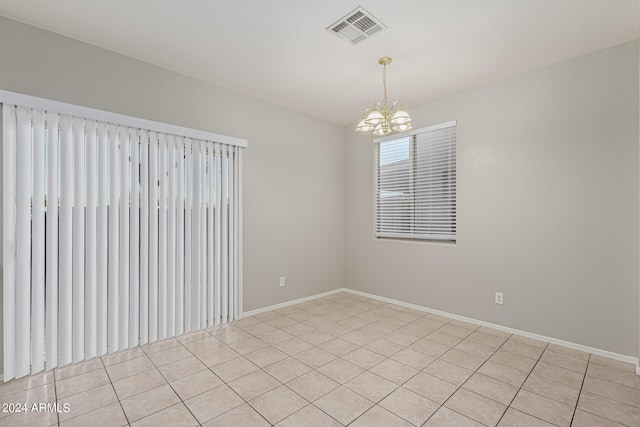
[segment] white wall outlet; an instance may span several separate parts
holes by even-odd
[[[503,293],[496,292],[495,295],[495,303],[498,304],[502,305],[503,303]]]
[[[284,287],[285,285],[285,278],[283,275],[281,278],[280,276],[279,283],[280,287]]]

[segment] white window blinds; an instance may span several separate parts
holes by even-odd
[[[456,241],[456,121],[417,130],[406,136],[378,139],[374,141],[375,157],[375,237],[382,238],[418,239]]]
[[[0,91],[2,106],[3,251],[4,381],[226,322],[239,317],[242,270],[242,157],[244,140],[122,116]]]

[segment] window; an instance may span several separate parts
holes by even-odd
[[[375,172],[375,237],[380,238],[389,238],[456,241],[456,122],[454,121],[416,130],[407,136],[376,139],[374,143],[376,165]]]

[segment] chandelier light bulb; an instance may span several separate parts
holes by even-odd
[[[363,117],[358,124],[356,128],[356,131],[361,132],[369,132],[373,130],[374,130],[375,126],[367,123],[365,122],[366,117],[363,116]]]
[[[377,125],[385,121],[385,117],[383,116],[379,110],[373,109],[368,115],[365,120],[365,123],[373,125]]]
[[[410,123],[412,120],[410,116],[402,106],[400,106],[395,113],[390,121],[392,125],[401,125]]]
[[[392,132],[392,130],[386,121],[385,122],[378,124],[375,128],[373,132],[374,135],[379,136],[383,136],[387,135]]]
[[[402,124],[394,125],[392,128],[393,131],[398,132],[406,132],[412,129],[412,127],[411,123],[405,123],[407,124]]]

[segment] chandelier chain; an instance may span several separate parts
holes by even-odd
[[[387,104],[387,94],[386,75],[386,64],[387,63],[383,64],[383,87],[384,91],[383,104],[385,107]]]

